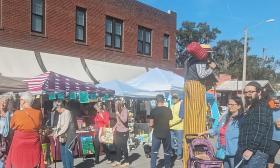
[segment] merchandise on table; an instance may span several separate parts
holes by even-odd
[[[94,150],[93,140],[92,136],[81,136],[80,139],[81,140],[82,152],[83,155],[88,155],[95,154],[95,148]]]

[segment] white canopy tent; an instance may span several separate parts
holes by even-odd
[[[184,78],[170,71],[163,70],[158,68],[155,68],[127,82],[127,84],[128,84],[138,89],[150,91],[183,91],[184,83]]]
[[[123,82],[116,80],[112,80],[114,81],[111,81],[103,83],[97,85],[98,87],[102,87],[108,89],[115,90],[115,95],[118,96],[128,97],[141,98],[154,98],[159,93],[157,92],[152,92],[140,90],[133,87]]]

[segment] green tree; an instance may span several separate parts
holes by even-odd
[[[218,41],[216,46],[214,48],[213,46],[214,54],[214,58],[220,69],[220,72],[223,73],[227,73],[232,75],[236,77],[240,77],[242,75],[242,71],[239,70],[242,69],[242,62],[244,47],[243,49],[243,44],[241,41],[237,40],[221,40],[223,41]]]
[[[224,73],[232,75],[235,78],[242,79],[243,61],[243,56],[244,46],[242,40],[226,40],[218,41],[216,46],[212,49],[216,52],[214,52],[214,57],[220,69],[220,73]],[[277,69],[280,65],[280,61],[271,56],[266,56],[265,58],[254,55],[247,55],[247,69],[246,76],[247,80],[268,80],[272,83],[278,82],[280,77],[276,72]],[[247,53],[249,51],[249,47],[248,49]]]
[[[248,56],[247,69],[247,79],[250,80],[268,80],[272,83],[276,83],[279,82],[279,77],[276,71],[277,69],[280,65],[280,61],[276,59],[272,56],[268,56],[264,58],[255,56]]]

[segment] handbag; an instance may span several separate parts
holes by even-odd
[[[65,133],[59,136],[59,142],[62,143],[66,143],[67,139],[66,133]]]
[[[102,132],[100,137],[100,141],[106,144],[113,144],[113,129],[111,128],[102,128]]]
[[[225,153],[225,149],[223,148],[219,148],[216,152],[215,156],[217,159],[224,160],[226,155]]]

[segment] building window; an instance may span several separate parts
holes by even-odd
[[[78,7],[76,9],[76,27],[75,40],[77,41],[86,42],[86,9]]]
[[[107,16],[106,18],[105,29],[105,46],[108,47],[112,48],[121,49],[122,47],[122,37],[123,21],[118,19]]]
[[[149,29],[144,27],[140,27],[139,25],[138,32],[138,43],[137,52],[141,54],[147,55],[151,55],[151,29]]]
[[[169,35],[165,34],[164,33],[163,40],[163,59],[168,59],[169,55],[168,52],[169,52],[168,48],[169,50]]]
[[[31,19],[31,31],[34,32],[40,33],[44,33],[44,16],[45,8],[45,4],[44,0],[32,0],[31,3],[32,8],[31,11],[32,12]]]

